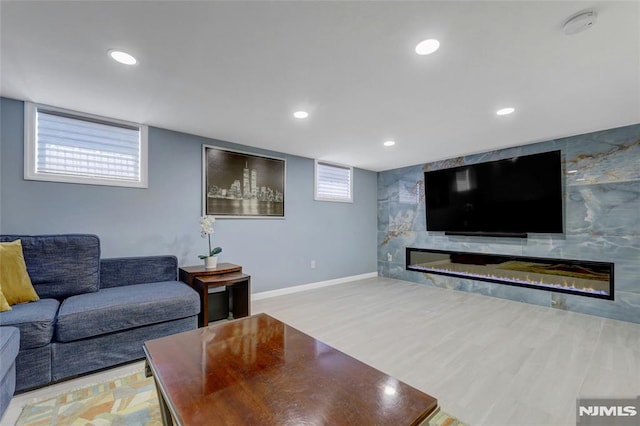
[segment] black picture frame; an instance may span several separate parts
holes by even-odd
[[[202,145],[202,215],[210,215],[219,218],[285,218],[285,210],[286,159],[277,158],[207,145]]]

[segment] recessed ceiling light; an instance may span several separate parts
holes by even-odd
[[[384,146],[389,147],[395,145],[395,141],[391,140],[388,140],[383,143]]]
[[[303,119],[307,118],[309,114],[305,111],[297,111],[293,113],[294,118]]]
[[[438,40],[434,39],[428,39],[424,40],[417,44],[415,50],[418,55],[428,55],[435,52],[439,48],[440,44]]]
[[[136,58],[129,54],[125,52],[116,50],[109,50],[109,52],[108,52],[112,59],[122,64],[129,65],[135,65],[137,62]]]
[[[511,107],[507,107],[505,108],[500,109],[495,113],[498,115],[507,115],[512,114],[515,110],[515,109]]]

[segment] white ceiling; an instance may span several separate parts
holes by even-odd
[[[282,152],[378,171],[640,122],[640,2],[471,1],[375,2],[250,2],[124,1],[46,2],[0,2],[1,33],[0,95],[106,116]],[[595,27],[568,37],[561,30],[566,19],[578,11],[592,8],[599,14]],[[132,68],[113,62],[105,52],[114,47],[132,53],[140,62]],[[415,55],[415,44],[426,38],[439,38],[442,47],[431,56]],[[513,105],[516,113],[498,118],[496,109]],[[306,109],[311,116],[303,121],[292,118],[293,111]],[[381,146],[389,138],[398,142],[392,149]]]

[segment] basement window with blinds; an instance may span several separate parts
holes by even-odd
[[[328,163],[316,160],[315,163],[315,191],[314,200],[319,201],[346,202],[353,202],[353,195],[352,191],[353,185],[353,168],[351,167]]]
[[[25,161],[24,178],[28,180],[38,180],[73,183],[144,188],[148,188],[147,163],[147,127],[143,125],[25,102]]]

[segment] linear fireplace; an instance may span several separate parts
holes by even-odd
[[[557,259],[449,251],[406,247],[406,269],[426,273],[444,275],[552,291],[612,300],[614,299],[614,263],[561,259]]]

